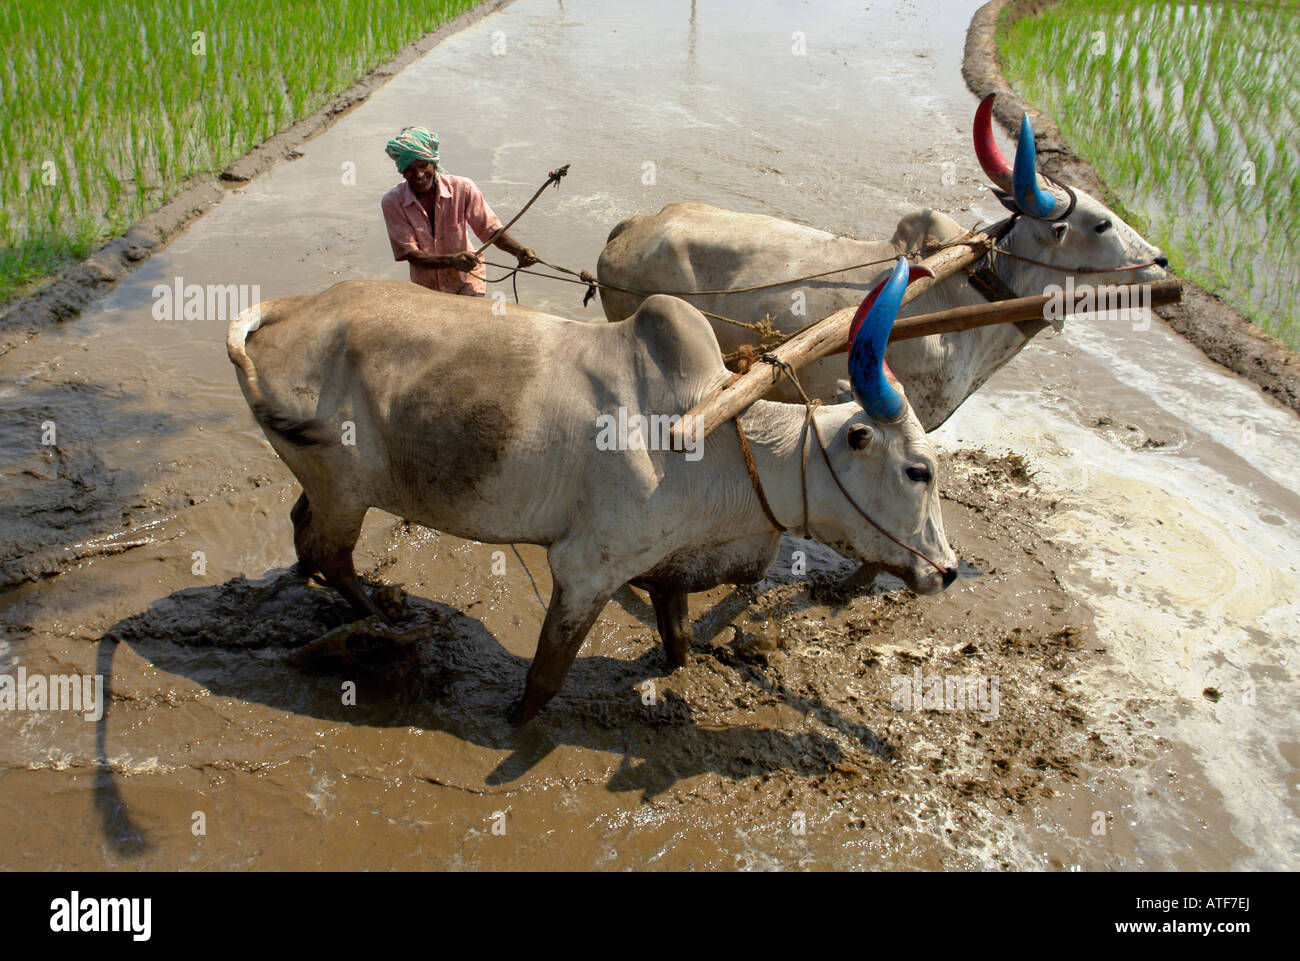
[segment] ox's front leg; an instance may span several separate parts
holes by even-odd
[[[863,562],[858,569],[845,577],[841,582],[841,587],[847,590],[868,592],[878,574],[883,570],[883,566],[873,563]]]
[[[524,695],[512,710],[508,718],[511,724],[519,726],[534,718],[560,689],[583,641],[613,592],[595,595],[590,591],[567,587],[557,578],[534,658],[528,673]]]
[[[686,591],[659,591],[651,589],[650,594],[656,615],[658,630],[672,667],[676,668],[685,666],[692,639],[692,632],[689,618],[688,595]]]

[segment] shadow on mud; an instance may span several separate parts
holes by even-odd
[[[0,398],[0,417],[15,428],[0,434],[0,465],[6,480],[7,519],[0,533],[0,586],[6,587],[54,574],[83,557],[118,552],[133,533],[122,529],[128,511],[138,509],[148,472],[105,463],[100,453],[107,450],[151,449],[161,438],[193,430],[201,418],[161,409],[146,391],[132,392],[91,380],[74,379],[64,382],[42,384],[28,383]],[[183,503],[183,494],[171,494],[172,502],[151,505],[165,509]]]
[[[112,626],[100,639],[97,669],[111,692],[113,652],[122,641],[159,669],[189,678],[214,693],[305,716],[357,726],[416,727],[445,733],[490,750],[512,752],[484,779],[488,785],[510,784],[562,745],[621,755],[620,765],[605,786],[610,791],[640,790],[647,800],[672,788],[678,780],[709,772],[737,778],[781,772],[819,776],[847,759],[838,742],[818,733],[793,734],[763,726],[701,726],[694,720],[692,704],[669,690],[647,703],[642,682],[666,675],[668,664],[658,643],[634,660],[579,655],[563,690],[536,721],[516,730],[504,717],[522,691],[530,659],[511,654],[481,622],[446,605],[406,593],[397,586],[366,585],[397,624],[387,631],[368,620],[356,622],[338,595],[281,568],[253,582],[241,577],[218,585],[180,590]],[[708,708],[732,711],[744,695],[753,705],[781,701],[803,714],[812,713],[877,757],[888,758],[891,749],[870,728],[842,717],[834,706],[789,692],[771,671],[730,647],[705,644],[746,606],[736,591],[698,619],[690,673],[711,661],[740,675],[721,702],[711,688],[699,688]],[[114,852],[128,857],[148,851],[149,841],[131,817],[110,767],[107,729],[112,701],[98,725],[95,807]]]

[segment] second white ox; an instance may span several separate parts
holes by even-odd
[[[778,330],[788,333],[860,301],[887,267],[875,266],[760,290],[722,295],[688,295],[689,291],[745,288],[868,262],[890,263],[898,256],[953,241],[966,231],[948,216],[926,209],[903,217],[890,241],[861,241],[766,216],[738,213],[700,204],[668,205],[657,214],[629,217],[615,226],[598,261],[598,280],[631,290],[681,294],[702,310],[753,324],[768,316]],[[1041,295],[1050,284],[1065,286],[1067,275],[1077,275],[1076,284],[1135,284],[1163,279],[1166,259],[1118,216],[1090,195],[1050,181],[1037,173],[1033,130],[1025,116],[1014,167],[1005,160],[992,137],[992,94],[978,108],[974,126],[975,150],[1002,203],[1015,215],[1015,224],[987,264],[1016,296]],[[940,426],[962,402],[1049,324],[1032,320],[902,341],[889,345],[886,360],[907,388],[909,401],[927,432]],[[901,310],[906,317],[985,301],[961,272],[935,285]],[[807,393],[827,401],[843,396],[846,387],[838,360],[826,358],[799,373]],[[601,300],[609,321],[632,315],[643,296],[605,289]],[[754,332],[715,319],[713,325],[724,353],[756,340]],[[790,401],[798,397],[786,381],[769,396]]]
[[[648,588],[671,662],[683,664],[690,644],[687,592],[756,580],[776,557],[780,535],[762,509],[733,424],[706,438],[699,459],[643,441],[612,450],[599,440],[605,423],[621,409],[637,416],[680,416],[728,376],[714,333],[700,312],[675,297],[650,297],[626,323],[591,326],[516,307],[498,317],[483,300],[439,294],[408,283],[347,282],[315,295],[268,302],[240,314],[228,331],[228,350],[247,400],[269,440],[304,488],[291,513],[301,567],[319,573],[363,614],[380,614],[355,577],[351,552],[370,506],[457,536],[493,543],[545,544],[554,587],[523,697],[510,716],[515,724],[529,720],[559,690],[580,646],[611,594],[628,581]],[[917,593],[937,593],[955,580],[957,562],[942,530],[934,451],[901,393],[883,379],[880,358],[907,277],[903,269],[874,306],[849,359],[859,402],[816,408],[808,433],[803,406],[759,401],[740,417],[771,513],[785,527],[896,573]]]

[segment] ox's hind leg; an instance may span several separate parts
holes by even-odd
[[[692,639],[692,631],[689,618],[688,595],[686,591],[663,591],[651,589],[650,594],[656,616],[658,630],[670,663],[675,668],[685,666]]]
[[[309,578],[320,573],[319,569],[305,556],[302,541],[310,516],[309,504],[304,491],[295,502],[290,512],[291,519],[294,529],[295,548],[298,555],[297,572],[305,578]]]
[[[338,591],[361,616],[377,615],[388,620],[363,589],[355,572],[352,555],[367,508],[336,507],[328,511],[318,509],[317,504],[310,501],[304,491],[290,512],[294,527],[294,540],[301,570],[308,574],[319,573],[328,585]]]

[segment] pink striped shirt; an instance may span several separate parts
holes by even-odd
[[[395,259],[400,261],[418,249],[438,256],[473,251],[468,240],[467,228],[472,228],[480,243],[485,242],[503,225],[471,179],[438,172],[437,177],[437,194],[432,227],[428,214],[405,179],[384,195],[381,205]],[[410,281],[432,289],[455,294],[485,293],[485,268],[481,265],[471,274],[448,268],[428,269],[409,263]]]

